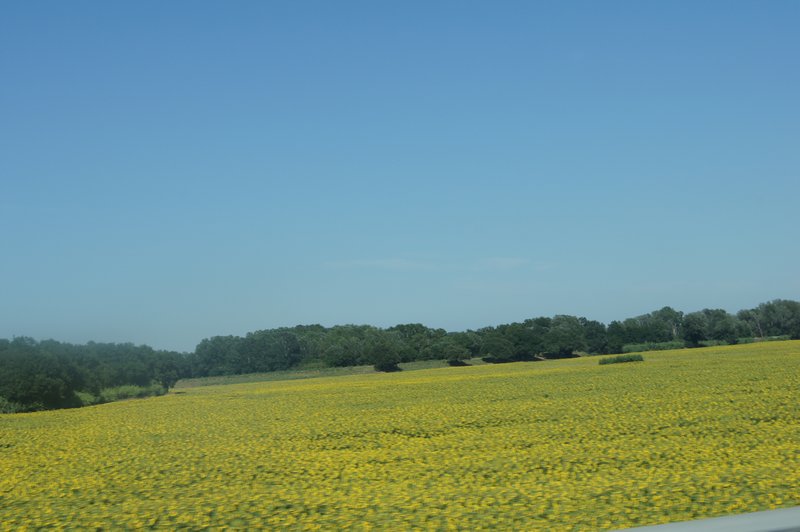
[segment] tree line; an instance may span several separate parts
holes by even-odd
[[[29,411],[82,406],[126,398],[165,393],[181,378],[187,376],[187,354],[153,349],[145,345],[138,346],[128,343],[119,344],[90,342],[84,346],[49,340],[39,342],[29,337],[16,337],[11,340],[0,338],[0,413]]]
[[[570,315],[531,318],[523,321],[461,332],[450,332],[416,323],[380,328],[368,325],[303,325],[255,331],[242,336],[216,336],[203,339],[192,353],[158,351],[144,345],[91,343],[76,345],[49,340],[40,342],[24,337],[0,341],[0,412],[35,410],[78,406],[133,396],[165,392],[181,378],[267,372],[304,367],[373,365],[379,371],[399,370],[399,363],[423,360],[446,360],[452,365],[464,365],[468,359],[479,357],[490,363],[526,361],[577,356],[741,343],[767,339],[800,339],[800,301],[774,300],[734,314],[721,309],[706,309],[685,314],[669,307],[609,324]]]

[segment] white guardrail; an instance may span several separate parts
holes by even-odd
[[[800,532],[800,507],[789,508],[699,520],[633,528],[626,531],[630,532]]]

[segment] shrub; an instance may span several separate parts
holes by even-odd
[[[523,354],[512,355],[504,357],[487,356],[480,359],[486,363],[495,364],[517,362],[544,360],[543,358],[539,358],[535,355],[523,353]]]
[[[152,396],[165,395],[166,389],[162,386],[157,384],[153,384],[147,387],[132,385],[125,385],[101,390],[98,402],[102,403],[134,398],[142,398]]]
[[[612,357],[608,357],[600,359],[599,362],[600,365],[619,363],[642,361],[644,360],[641,354],[626,354]]]
[[[100,402],[100,398],[88,392],[76,392],[76,395],[80,401],[81,406],[88,406],[96,404]]]
[[[489,356],[488,356],[480,358],[482,361],[489,364],[494,364],[507,363],[514,362],[512,359],[508,358],[501,358]]]
[[[21,412],[25,410],[22,405],[9,401],[5,397],[0,397],[0,414]]]
[[[402,371],[395,361],[388,360],[386,361],[382,361],[374,364],[374,370],[381,372],[393,372]]]

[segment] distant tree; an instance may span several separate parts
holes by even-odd
[[[352,351],[348,350],[344,342],[337,342],[335,343],[329,343],[322,352],[322,359],[326,365],[336,367],[349,366],[353,366],[357,364],[357,360]]]
[[[249,333],[240,341],[238,349],[241,371],[242,373],[261,372],[266,372],[289,369],[299,364],[303,357],[301,344],[296,334],[290,330],[283,328],[281,329],[263,330]]]
[[[537,338],[541,345],[543,338],[552,326],[553,319],[548,317],[536,317],[538,318],[527,319],[522,323],[533,333],[533,337]]]
[[[416,322],[409,324],[400,324],[387,329],[387,332],[395,333],[400,342],[401,356],[404,362],[423,359],[428,357],[431,353],[428,348],[439,339],[443,337],[447,334],[445,330],[441,329],[432,329]]]
[[[427,350],[423,358],[428,359],[433,359],[446,360],[452,365],[456,365],[464,360],[471,358],[471,353],[469,349],[460,343],[454,335],[447,335],[437,339],[436,341],[426,348]]]
[[[746,331],[746,336],[761,338],[765,336],[763,328],[761,324],[763,318],[757,309],[751,309],[747,310],[742,310],[737,313],[737,317]]]
[[[401,362],[402,341],[396,332],[382,331],[377,329],[368,332],[364,339],[364,353],[367,363],[372,364],[376,370],[385,372],[400,371],[401,368],[397,365]]]
[[[513,360],[514,351],[514,347],[512,343],[506,339],[501,334],[494,332],[484,333],[481,342],[481,354],[486,359],[496,362],[505,362]]]
[[[372,363],[367,360],[365,337],[377,328],[376,327],[353,325],[339,325],[329,329],[321,344],[323,362],[330,366],[352,366]]]
[[[480,355],[481,343],[481,338],[479,334],[471,330],[464,332],[458,332],[450,333],[449,336],[453,338],[457,343],[469,351],[471,359]]]
[[[516,360],[532,360],[534,356],[542,352],[544,344],[544,330],[536,327],[532,327],[523,323],[513,323],[506,325],[500,325],[495,328],[495,332],[501,335],[513,345],[513,358]]]
[[[180,378],[189,374],[188,367],[183,357],[176,353],[161,351],[156,353],[157,355],[154,361],[153,379],[167,390],[173,388]]]
[[[646,340],[650,342],[664,342],[678,339],[680,336],[680,332],[683,316],[683,312],[677,311],[668,306],[666,306],[661,309],[650,313],[650,319],[653,323],[651,330],[652,337]]]
[[[237,336],[216,336],[202,340],[197,346],[191,359],[193,375],[200,376],[228,375],[246,372],[249,364],[242,356],[239,351],[241,346],[242,338]]]
[[[706,315],[702,312],[694,312],[685,315],[683,321],[683,338],[688,347],[695,347],[699,346],[701,341],[708,339],[708,320]]]
[[[622,353],[623,346],[627,344],[633,343],[629,337],[624,323],[619,321],[612,321],[608,326],[606,331],[607,347],[609,353]]]
[[[38,351],[36,343],[27,338],[19,339],[12,340],[10,348],[0,352],[0,396],[9,402],[18,404],[24,410],[35,410],[74,407],[81,404],[75,393],[82,387],[81,375],[76,368],[63,359]]]
[[[311,325],[299,325],[292,328],[291,331],[297,338],[300,345],[300,351],[303,362],[317,360],[321,357],[322,347],[324,343],[324,339],[327,333],[327,329],[321,325],[317,324]]]
[[[585,350],[587,346],[586,339],[586,333],[579,318],[574,316],[562,315],[558,315],[553,318],[549,329],[545,337],[545,352],[547,356],[553,358],[568,357],[573,355],[577,351],[581,351]]]
[[[604,354],[609,352],[609,344],[605,325],[597,321],[589,320],[585,318],[578,318],[584,330],[584,336],[586,344],[586,350],[592,354]]]
[[[786,335],[796,339],[800,339],[800,302],[788,300],[777,299],[766,303],[762,303],[755,310],[758,314],[762,322],[764,328],[768,336],[779,336]]]
[[[738,341],[739,325],[737,318],[736,318],[723,309],[705,309],[701,312],[706,316],[706,334],[709,339],[733,344]]]

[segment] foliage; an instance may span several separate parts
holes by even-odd
[[[5,414],[21,412],[25,410],[23,406],[17,403],[10,402],[5,397],[0,397],[0,414]]]
[[[686,315],[682,323],[684,341],[685,340],[688,347],[696,347],[700,345],[700,342],[708,337],[709,324],[707,315],[702,312],[695,312]]]
[[[402,369],[398,366],[398,362],[388,360],[384,361],[376,362],[373,366],[376,371],[383,372],[393,372],[402,371]]]
[[[101,403],[102,402],[100,397],[88,392],[82,392],[75,392],[81,406],[89,406]]]
[[[141,402],[117,402],[81,410],[3,416],[0,455],[0,490],[8,504],[0,504],[0,521],[5,529],[125,529],[412,530],[609,530],[800,505],[800,456],[798,449],[800,342],[769,343],[646,354],[648,364],[630,364],[624,372],[608,371],[587,357],[530,364],[437,369],[398,373],[199,387]]]
[[[599,360],[599,364],[602,365],[631,362],[641,361],[645,360],[641,354],[624,354],[611,357],[606,357]]]
[[[131,344],[101,344],[90,342],[85,345],[75,345],[48,340],[40,342],[24,337],[19,337],[12,340],[0,340],[0,394],[17,411],[25,411],[77,407],[97,402],[102,390],[126,385],[148,388],[154,383],[161,388],[173,387],[178,379],[190,375],[186,356],[175,352],[157,351],[147,346],[135,346]]]
[[[146,387],[133,385],[126,385],[105,389],[101,391],[98,397],[98,402],[105,403],[127,399],[164,395],[167,390],[159,384],[154,384]]]
[[[562,358],[574,356],[574,352],[584,350],[587,346],[584,324],[580,319],[573,316],[563,315],[558,315],[553,318],[549,328],[544,337],[544,353],[549,358]]]
[[[385,329],[368,325],[341,325],[326,327],[317,324],[252,331],[242,336],[215,336],[201,340],[192,354],[183,354],[127,344],[99,344],[73,345],[50,340],[38,342],[28,338],[0,339],[0,396],[24,411],[86,405],[87,393],[97,398],[103,389],[126,385],[148,387],[155,383],[166,389],[172,388],[181,379],[286,371],[301,368],[369,366],[383,370],[396,370],[402,362],[438,360],[454,365],[470,358],[481,357],[485,362],[494,363],[576,357],[577,353],[593,355],[730,344],[753,338],[759,342],[773,337],[800,338],[800,301],[774,300],[733,315],[722,309],[706,309],[685,314],[669,307],[607,325],[582,317],[563,315],[530,318],[522,321],[460,332],[449,332],[416,323],[399,324]]]
[[[434,359],[447,358],[436,349],[431,347],[447,336],[446,330],[440,329],[432,329],[418,323],[412,324],[401,324],[387,329],[387,332],[396,334],[396,337],[401,347],[401,357],[403,362],[407,362],[415,360]]]
[[[483,337],[481,344],[481,353],[485,360],[494,362],[498,361],[503,362],[509,362],[514,360],[515,349],[513,344],[499,333],[492,333],[485,331]]]
[[[634,344],[627,344],[622,347],[622,352],[624,353],[648,351],[671,350],[680,349],[686,347],[684,341],[678,340],[673,341],[652,343]]]
[[[246,337],[214,337],[202,341],[192,356],[192,377],[198,377],[290,369],[316,363],[331,367],[349,367],[367,364],[372,365],[381,357],[401,363],[418,360],[446,360],[455,363],[475,356],[491,363],[574,357],[576,353],[601,354],[737,343],[740,337],[764,335],[755,333],[789,334],[796,329],[800,335],[800,303],[778,299],[734,316],[721,309],[705,309],[687,314],[669,307],[606,325],[586,318],[566,315],[532,318],[517,322],[461,332],[448,332],[418,323],[401,324],[385,329],[364,325],[343,325],[326,328],[319,325],[301,326],[249,333]],[[262,340],[277,335],[283,339],[279,345]]]
[[[741,334],[748,336],[763,338],[787,335],[793,339],[800,339],[800,302],[780,299],[764,303],[753,309],[740,311],[736,316],[750,334]]]
[[[434,359],[447,360],[453,365],[472,357],[472,353],[468,347],[454,334],[449,334],[438,338],[424,349],[424,359]]]

